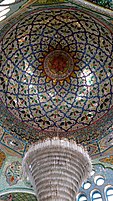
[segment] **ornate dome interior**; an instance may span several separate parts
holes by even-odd
[[[27,0],[25,1],[9,1],[8,6],[5,1],[0,1],[0,46],[1,50],[0,59],[0,76],[1,80],[0,87],[0,157],[0,190],[1,200],[7,200],[11,195],[13,200],[17,196],[16,200],[23,200],[23,193],[35,194],[29,180],[25,180],[22,175],[22,169],[21,165],[23,156],[28,149],[30,145],[40,140],[57,136],[75,140],[78,144],[82,144],[87,149],[95,167],[99,164],[105,168],[113,168],[113,1],[107,1],[106,2],[96,1],[75,0],[71,1],[60,0],[56,1],[34,1]],[[35,200],[34,194],[32,197],[25,199]],[[2,12],[7,10],[6,15]]]

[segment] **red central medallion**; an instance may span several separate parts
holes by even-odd
[[[57,50],[53,51],[46,56],[44,63],[44,68],[46,73],[51,79],[62,80],[69,76],[72,73],[74,64],[73,65],[73,60],[70,55],[66,52],[61,50]]]

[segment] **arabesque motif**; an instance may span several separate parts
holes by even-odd
[[[74,10],[61,9],[51,9],[32,14],[26,17],[21,21],[18,22],[4,37],[2,41],[2,55],[1,64],[2,68],[1,81],[1,92],[2,100],[9,111],[21,121],[41,130],[49,129],[49,131],[53,131],[57,128],[62,131],[69,131],[88,126],[96,121],[104,115],[111,107],[113,103],[113,88],[112,84],[113,80],[113,36],[109,29],[92,17],[84,13],[78,12]],[[56,66],[55,62],[57,61],[57,68],[59,61],[61,64],[61,56],[59,60],[52,55],[51,52],[56,50],[63,51],[73,59],[73,67],[70,73],[63,78],[59,82],[51,77],[57,73],[58,75],[58,71],[51,69],[52,75],[48,75],[44,68],[44,62],[48,55],[52,56],[52,61]],[[66,65],[67,61],[65,57],[65,62],[62,62]]]
[[[11,186],[16,184],[22,177],[22,165],[19,163],[21,162],[15,161],[11,163],[6,169],[5,174],[7,183]]]

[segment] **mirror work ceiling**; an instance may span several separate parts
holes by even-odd
[[[35,1],[12,1],[8,6],[4,1],[0,1],[1,16],[0,21],[0,76],[1,80],[0,87],[0,151],[1,158],[0,161],[0,175],[4,174],[3,181],[7,188],[14,186],[19,189],[18,181],[21,180],[21,164],[24,153],[28,150],[29,145],[46,138],[57,136],[74,140],[86,147],[95,164],[101,163],[106,166],[112,167],[113,163],[113,70],[113,2],[109,0],[105,1],[79,1],[75,0],[71,1],[67,1],[61,0],[57,1]],[[26,181],[22,181],[22,188],[26,188],[31,189],[31,186]],[[4,5],[4,10],[9,9],[6,14],[2,14]],[[3,191],[2,187],[0,187],[0,191]]]

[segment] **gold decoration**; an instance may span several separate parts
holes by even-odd
[[[0,168],[1,168],[6,157],[5,153],[4,152],[0,150]]]

